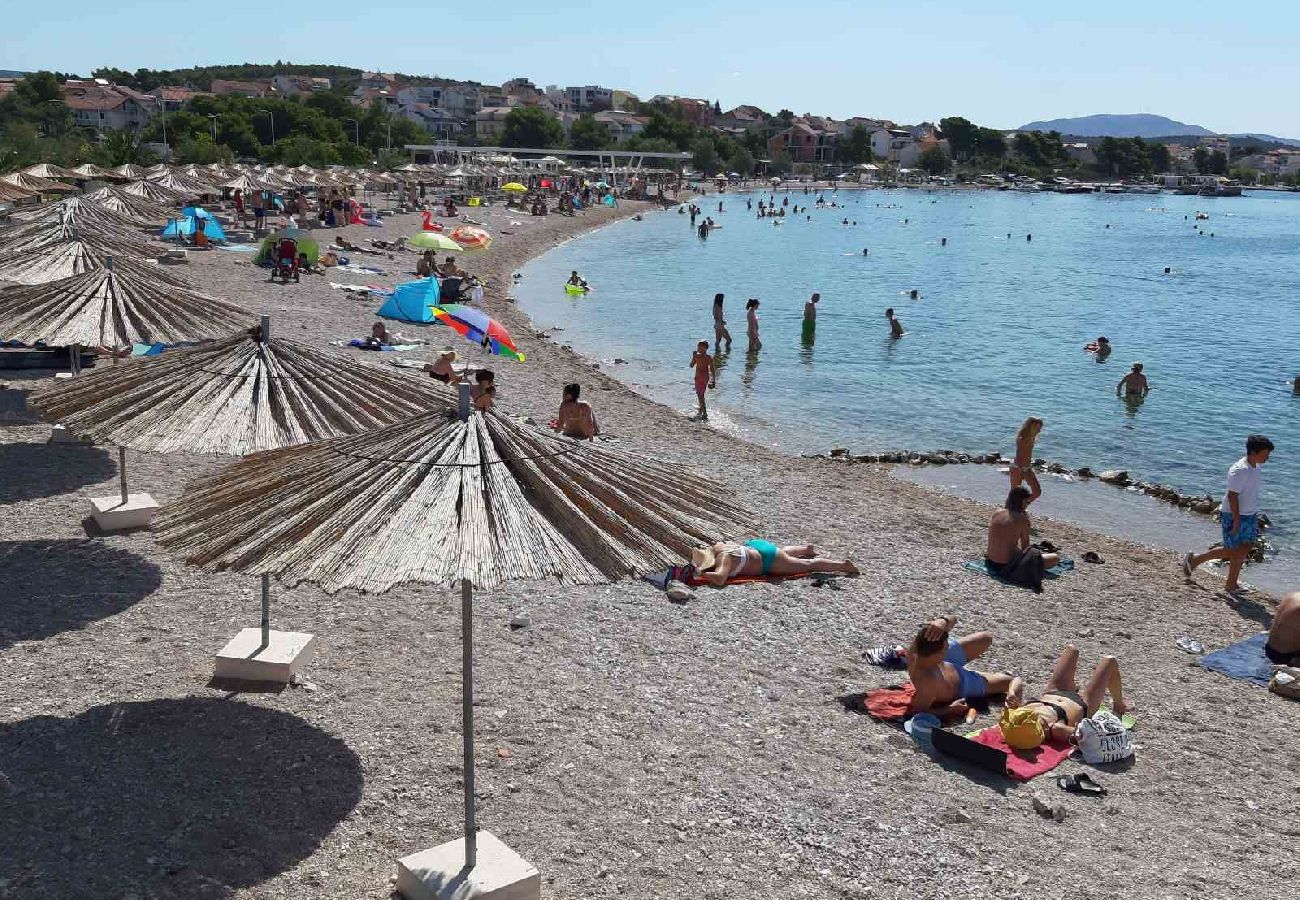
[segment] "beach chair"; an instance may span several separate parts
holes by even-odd
[[[300,281],[300,276],[298,260],[298,246],[295,240],[286,238],[280,240],[274,250],[272,280],[279,276],[286,284],[290,275],[296,283]]]

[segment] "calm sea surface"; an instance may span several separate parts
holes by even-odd
[[[628,362],[604,367],[650,396],[692,414],[695,406],[688,363],[695,341],[712,337],[711,296],[723,291],[735,351],[722,358],[717,390],[709,393],[712,424],[792,452],[816,452],[843,445],[855,453],[897,448],[1012,452],[1014,430],[1028,414],[1046,419],[1037,454],[1073,466],[1126,469],[1136,478],[1166,483],[1186,492],[1220,494],[1227,466],[1241,455],[1246,434],[1263,431],[1279,446],[1265,470],[1263,504],[1276,523],[1275,541],[1290,551],[1300,530],[1290,521],[1300,499],[1300,403],[1286,383],[1300,372],[1300,195],[1262,192],[1226,199],[1155,195],[1065,195],[986,192],[851,191],[822,194],[841,207],[817,210],[801,191],[775,196],[811,208],[776,227],[744,206],[766,194],[729,194],[699,203],[722,227],[702,242],[675,211],[655,213],[583,236],[527,265],[515,294],[539,328],[561,327],[556,337],[588,356]],[[1143,362],[1153,387],[1145,403],[1133,406],[1115,397],[1115,384],[1135,359]],[[746,354],[744,302],[759,297],[762,352]],[[802,306],[813,290],[822,293],[814,344],[800,341]],[[567,296],[562,285],[575,268],[597,289],[587,297]],[[1082,350],[1097,335],[1107,335],[1115,352],[1103,363]],[[892,306],[909,333],[890,341],[883,310]],[[1201,520],[1197,534],[1208,544],[1217,531]]]

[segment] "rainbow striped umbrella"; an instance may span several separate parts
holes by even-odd
[[[455,330],[468,340],[478,344],[495,355],[509,357],[522,362],[526,358],[514,343],[505,326],[478,309],[461,304],[451,303],[432,307],[432,313],[439,321]]]

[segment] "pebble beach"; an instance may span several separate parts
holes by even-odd
[[[525,261],[587,230],[655,208],[624,200],[618,208],[533,219],[491,207],[478,216],[497,238],[491,249],[457,261],[489,283],[482,306],[509,328],[528,361],[494,360],[500,411],[544,423],[553,417],[564,383],[579,382],[614,446],[687,465],[721,482],[764,520],[762,537],[851,557],[863,574],[820,589],[808,581],[730,586],[677,605],[644,581],[581,589],[553,582],[518,583],[475,597],[479,821],[540,870],[545,898],[1093,898],[1274,898],[1295,870],[1296,707],[1257,686],[1204,670],[1174,643],[1186,634],[1215,650],[1264,629],[1275,601],[1263,593],[1230,604],[1211,570],[1184,584],[1176,555],[1035,517],[1036,532],[1076,559],[1089,549],[1103,557],[1033,593],[964,571],[961,563],[982,554],[991,507],[893,479],[886,465],[796,457],[713,430],[622,385],[617,367],[585,359],[564,346],[565,331],[539,334],[512,301],[513,274]],[[41,374],[12,373],[0,396],[0,783],[0,898],[390,898],[395,859],[458,836],[461,815],[458,596],[416,584],[375,596],[275,586],[274,627],[315,634],[320,648],[300,683],[277,693],[229,694],[207,688],[215,651],[260,614],[255,578],[197,573],[143,532],[87,536],[88,499],[117,491],[116,448],[46,444],[51,427],[25,409],[25,396]],[[921,622],[947,611],[960,619],[955,632],[993,631],[994,646],[978,667],[1021,673],[1037,690],[1063,645],[1079,645],[1081,681],[1102,654],[1117,656],[1138,720],[1132,764],[1095,774],[1110,792],[1102,799],[1060,792],[1051,776],[1016,785],[919,750],[903,731],[846,711],[836,698],[902,679],[863,660],[864,648],[907,643]],[[355,258],[385,275],[304,275],[301,284],[272,284],[244,252],[191,253],[188,274],[206,291],[273,319],[276,334],[378,366],[395,356],[330,346],[368,333],[379,302],[330,288],[328,281],[389,286],[412,277],[415,254]],[[166,505],[193,479],[230,463],[227,458],[131,453],[130,484]],[[383,228],[338,228],[354,244],[416,233],[418,215],[390,216]],[[475,348],[434,324],[426,347],[399,356],[425,362],[447,345],[478,361]],[[1034,794],[1064,809],[1059,822],[1034,811]]]

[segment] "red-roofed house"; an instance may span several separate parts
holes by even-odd
[[[162,104],[167,111],[174,111],[179,109],[195,97],[209,95],[209,93],[178,86],[161,86],[150,92],[150,96],[162,101]]]
[[[102,130],[138,129],[148,121],[156,104],[153,97],[130,89],[111,84],[101,79],[90,81],[69,80],[60,87],[64,102],[73,115],[75,123],[79,126]]]
[[[264,97],[271,93],[270,81],[243,81],[219,79],[213,79],[210,86],[211,93],[215,95],[237,95],[254,98]]]

